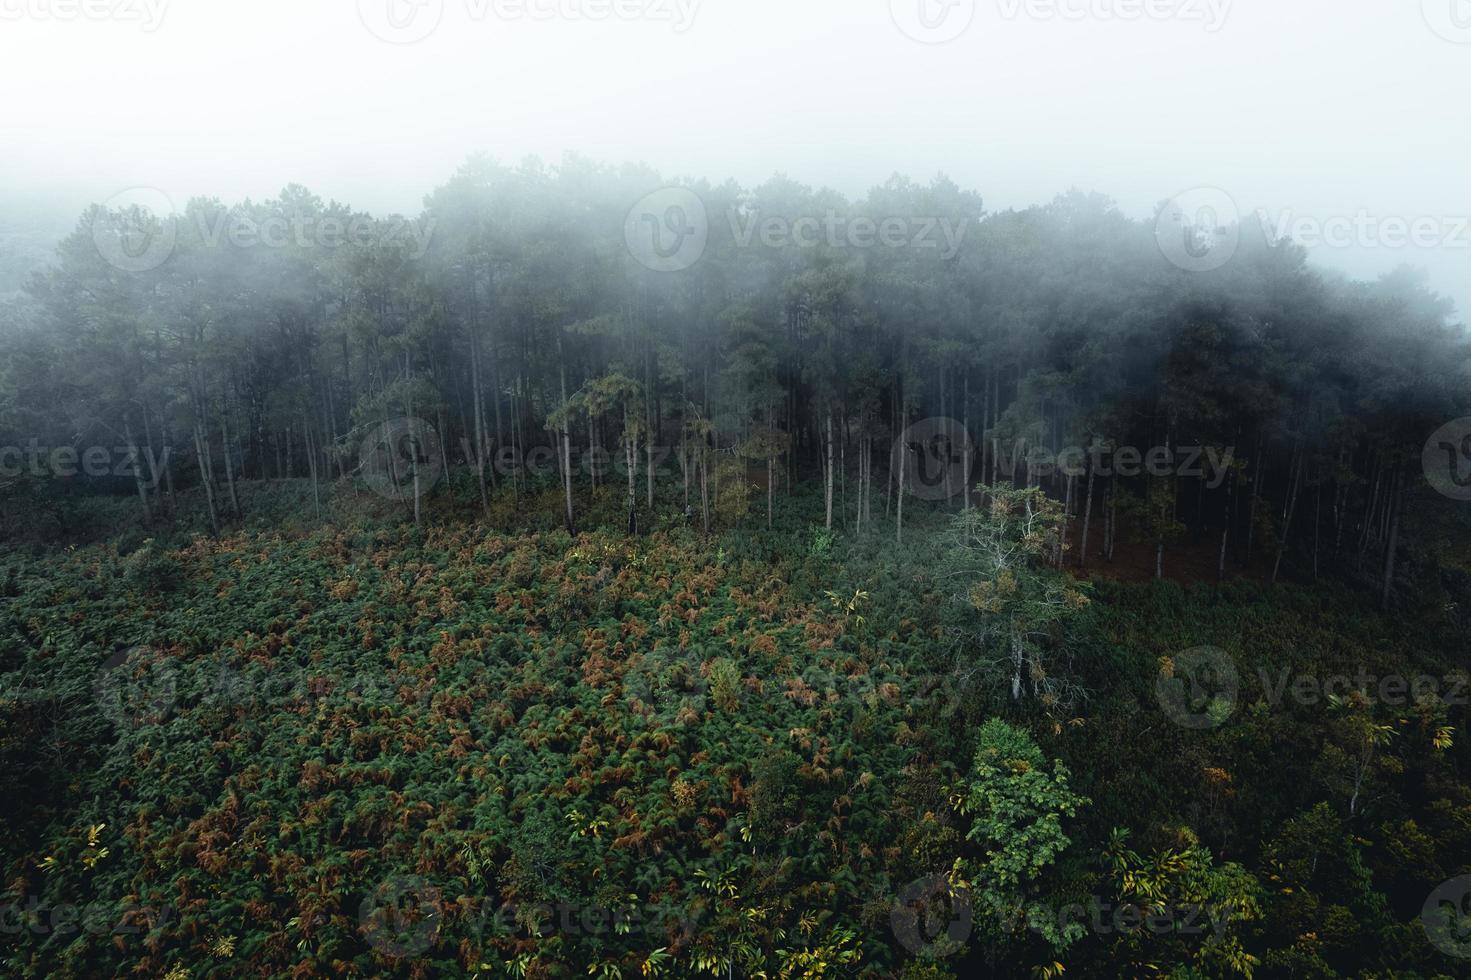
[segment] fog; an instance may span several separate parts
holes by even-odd
[[[1431,287],[1471,305],[1465,174],[1468,138],[1461,109],[1471,47],[1453,0],[1384,5],[1232,0],[870,0],[861,4],[831,0],[630,0],[582,5],[575,0],[380,0],[230,4],[185,0],[0,0],[0,81],[4,86],[0,231],[36,229],[59,239],[87,204],[136,186],[156,188],[180,205],[193,195],[264,199],[292,181],[362,209],[411,212],[473,152],[511,163],[532,154],[554,162],[570,151],[608,162],[645,162],[668,176],[758,183],[777,172],[856,197],[896,172],[924,181],[939,172],[982,195],[987,211],[1044,203],[1073,187],[1109,194],[1132,217],[1147,218],[1159,201],[1201,185],[1223,189],[1243,214],[1265,208],[1271,224],[1305,241],[1315,262],[1370,279],[1405,262],[1429,269]],[[1395,223],[1420,221],[1420,235],[1399,235]]]
[[[0,851],[0,977],[807,978],[822,980],[1464,978],[1471,960],[1471,201],[1465,191],[1470,0],[10,0],[0,6]]]

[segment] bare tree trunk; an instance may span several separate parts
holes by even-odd
[[[1011,692],[1013,701],[1019,701],[1022,691],[1022,672],[1025,658],[1024,653],[1024,648],[1021,637],[1013,631],[1011,638],[1011,656],[1013,668],[1013,674],[1011,684]]]
[[[229,410],[228,403],[221,414],[222,434],[222,446],[225,458],[224,465],[233,513],[238,521],[243,516],[237,491],[232,458],[230,432],[228,422]]]
[[[1374,745],[1373,741],[1366,739],[1355,774],[1353,789],[1349,803],[1348,808],[1350,818],[1356,815],[1357,804],[1363,781],[1373,757]]]
[[[1399,466],[1396,465],[1391,473],[1390,504],[1391,514],[1385,556],[1381,606],[1387,608],[1391,598],[1403,499],[1403,481]]]
[[[125,411],[124,416],[124,433],[127,440],[135,481],[135,485],[139,498],[145,524],[152,524],[152,515],[148,501],[147,489],[143,481],[141,469],[142,459],[140,450],[134,438],[129,417]]]
[[[646,389],[645,399],[646,417],[646,490],[647,507],[651,513],[654,507],[655,472],[655,462],[654,427],[652,423],[651,408],[648,394]]]
[[[1075,477],[1071,472],[1067,477],[1066,485],[1064,515],[1059,531],[1058,546],[1058,553],[1056,564],[1059,569],[1063,566],[1066,545],[1070,530]]]
[[[832,527],[834,481],[834,456],[832,411],[830,406],[826,416],[826,469],[825,492],[825,528],[830,531]]]
[[[1290,488],[1284,506],[1283,530],[1270,581],[1275,584],[1278,579],[1281,563],[1287,547],[1291,525],[1296,510],[1303,470],[1305,466],[1303,451],[1300,446],[1294,456]]]
[[[489,513],[486,468],[489,441],[487,437],[481,364],[478,296],[474,273],[472,268],[470,283],[471,320],[470,333],[472,363],[473,409],[475,414],[474,427],[476,443],[475,454],[478,486],[484,515]],[[494,473],[492,468],[490,479],[494,483]]]
[[[314,512],[317,519],[321,520],[321,507],[318,477],[317,457],[313,447],[312,430],[307,410],[303,406],[304,434],[308,467],[312,488],[314,504]],[[226,463],[227,474],[229,470],[228,457]]]
[[[205,493],[212,531],[215,537],[219,537],[219,524],[216,510],[207,457],[207,442],[202,435],[196,411],[196,417],[193,428],[197,460]]]
[[[646,505],[651,514],[654,506],[655,458],[655,449],[656,427],[654,423],[653,406],[654,375],[649,348],[646,344],[643,357],[644,365],[644,428],[646,439]]]
[[[1347,496],[1347,486],[1339,480],[1339,474],[1344,466],[1345,449],[1341,448],[1334,474],[1334,488],[1332,509],[1333,513],[1334,543],[1333,547],[1335,554],[1341,551],[1344,512]]]
[[[972,441],[969,434],[970,408],[969,387],[970,373],[968,369],[964,375],[962,423],[963,432],[965,437],[962,450],[963,495],[962,500],[962,512],[968,512],[970,505],[970,486]]]
[[[1372,488],[1367,499],[1358,548],[1360,561],[1368,546],[1375,514],[1379,505],[1380,493],[1383,477],[1383,470],[1382,459],[1376,454],[1373,471],[1374,475]]]
[[[903,509],[908,446],[904,444],[902,437],[895,442],[896,449],[897,461],[892,465],[897,465],[896,526],[896,544],[902,544]],[[904,410],[904,418],[907,419],[907,403]]]
[[[1086,568],[1088,544],[1094,495],[1095,469],[1091,453],[1087,458],[1088,471],[1080,548],[1079,569]]]
[[[775,457],[775,453],[767,455],[767,481],[768,485],[767,490],[768,503],[767,526],[769,532],[772,528],[772,521],[774,501]]]
[[[417,527],[422,524],[422,492],[420,470],[418,459],[419,453],[417,443],[412,450],[413,455],[410,460],[410,464],[413,478],[413,512],[414,522]],[[315,468],[313,468],[313,474],[314,492],[316,484]],[[410,403],[408,413],[411,418],[414,410]]]
[[[597,444],[594,421],[591,412],[588,412],[588,453],[590,482],[593,489],[597,487],[599,474]],[[688,505],[688,476],[687,471],[685,475],[686,501]]]
[[[422,494],[420,472],[416,451],[415,457],[411,462],[413,477],[413,508],[414,520],[416,527],[422,524]],[[313,477],[315,489],[315,473]]]
[[[501,379],[499,369],[499,361],[494,348],[494,330],[492,329],[490,338],[491,344],[490,354],[491,378],[496,426],[496,437],[494,441],[496,445],[500,446],[505,438],[505,425],[503,420]],[[513,468],[513,482],[515,478],[515,472]]]
[[[478,486],[483,514],[489,514],[486,469],[487,439],[486,435],[479,353],[478,331],[471,327],[471,356],[475,444],[474,449],[474,461],[476,466]]]
[[[450,473],[448,465],[449,458],[448,441],[450,430],[447,424],[446,412],[442,403],[437,411],[438,433],[443,434],[440,455],[441,475],[447,488],[451,485]],[[331,478],[330,464],[326,468],[326,477]]]
[[[999,426],[1000,412],[1000,396],[1001,378],[1000,369],[998,365],[993,371],[992,400],[991,422],[992,426]],[[992,443],[993,454],[991,483],[995,485],[999,468],[999,438],[993,438]],[[1008,483],[1012,478],[1013,474],[1008,474]]]
[[[872,473],[873,457],[873,437],[871,432],[865,433],[864,442],[864,455],[863,459],[865,475],[864,479],[863,512],[865,527],[871,527],[873,515],[872,497],[873,493],[873,477]]]
[[[891,433],[895,447],[902,435],[907,419],[907,401],[902,410],[898,405],[891,403]],[[886,518],[890,513],[892,508],[894,495],[894,486],[896,477],[894,463],[894,452],[891,448],[888,458],[886,470],[886,490],[885,513]],[[902,376],[899,382],[902,388]]]
[[[705,534],[709,534],[710,526],[710,502],[708,464],[709,449],[704,445],[702,436],[699,460],[699,472],[702,512],[702,528]]]
[[[165,421],[161,420],[163,447],[162,469],[167,491],[167,510],[170,515],[176,514],[177,503],[171,465],[169,461],[171,436]]]
[[[523,474],[522,463],[524,459],[524,443],[520,437],[520,401],[517,388],[511,390],[509,427],[512,450],[512,463],[511,470],[515,502],[519,507]]]
[[[570,412],[567,395],[565,360],[562,351],[562,336],[559,328],[558,336],[560,389],[562,402],[562,416],[561,435],[565,497],[565,514],[566,528],[569,535],[576,536],[574,513],[570,445]]]
[[[1223,582],[1228,547],[1229,535],[1234,515],[1234,499],[1237,480],[1237,472],[1233,465],[1227,491],[1227,497],[1218,557],[1217,570],[1217,583]]]
[[[628,469],[627,478],[627,534],[637,534],[636,495],[637,433],[631,427],[629,408],[625,400],[624,409],[625,457]]]
[[[336,447],[338,443],[337,417],[334,398],[332,392],[333,386],[329,367],[323,382],[323,390],[324,412],[326,416],[330,442],[330,446]],[[346,478],[346,466],[343,453],[337,452],[336,456],[338,479]],[[245,450],[242,445],[242,458],[241,475],[245,474],[244,454]],[[328,457],[328,478],[331,479],[331,459]]]
[[[845,526],[848,518],[846,488],[847,471],[846,466],[846,449],[849,438],[849,419],[845,410],[841,425],[841,438],[839,442],[839,461],[838,465],[839,483],[839,510],[843,517]]]

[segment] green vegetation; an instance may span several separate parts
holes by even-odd
[[[920,249],[790,248],[716,240],[689,269],[655,273],[623,242],[625,217],[658,175],[571,159],[559,168],[472,161],[426,201],[435,231],[423,255],[382,233],[367,245],[240,248],[198,236],[221,219],[373,220],[293,187],[269,203],[192,202],[167,260],[138,272],[110,265],[95,236],[159,218],[92,210],[24,296],[0,307],[0,972],[13,976],[630,978],[1299,977],[1419,980],[1466,975],[1457,877],[1471,874],[1471,742],[1466,736],[1471,520],[1456,492],[1471,445],[1430,433],[1466,414],[1471,346],[1441,300],[1406,273],[1370,285],[1320,278],[1296,247],[1245,227],[1233,262],[1196,275],[1166,263],[1149,228],[1080,193],[1032,210],[991,215],[953,183],[893,180],[854,203],[777,178],[753,190],[694,184],[711,215],[936,217],[973,230],[948,258]]]
[[[1007,506],[1027,494],[996,488],[993,507],[954,518],[927,511],[901,551],[882,536],[811,541],[821,499],[784,499],[785,520],[708,537],[676,520],[635,538],[618,531],[503,533],[469,521],[422,527],[362,518],[333,527],[81,547],[5,563],[3,761],[7,898],[42,922],[51,907],[96,904],[105,929],[11,931],[6,971],[16,974],[635,976],[962,976],[981,968],[1003,975],[1342,976],[1455,976],[1457,964],[1430,946],[1417,919],[1424,896],[1471,855],[1471,791],[1462,779],[1464,708],[1424,699],[1399,712],[1347,700],[1273,704],[1256,665],[1290,665],[1296,670],[1451,671],[1422,649],[1437,640],[1433,621],[1413,636],[1345,590],[1093,582],[1094,600],[1046,617],[1035,642],[1078,693],[1071,712],[1040,697],[1013,698],[1009,675],[967,669],[978,618],[1011,624],[1019,613],[970,601],[1008,579],[994,564],[958,592],[945,556],[1014,533]],[[1218,729],[1174,727],[1153,698],[1160,655],[1225,635],[1243,676],[1238,707]],[[1078,590],[1041,549],[1025,565],[1022,590],[1041,596]],[[906,924],[901,903],[928,881],[932,908]],[[1118,909],[1157,915],[1169,928],[1117,927]],[[973,915],[950,949],[946,919],[963,900]],[[1360,773],[1368,721],[1390,730]]]

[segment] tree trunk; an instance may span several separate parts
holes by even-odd
[[[207,456],[207,443],[202,435],[196,412],[196,418],[193,429],[197,460],[206,499],[213,537],[219,538],[219,525],[210,477]]]
[[[627,534],[637,534],[636,495],[637,432],[632,429],[628,404],[625,401],[624,408],[625,458],[627,465]]]
[[[139,498],[145,525],[152,523],[152,515],[148,501],[147,490],[142,478],[141,466],[142,462],[141,453],[134,437],[129,417],[124,412],[124,432],[132,462],[136,488]]]
[[[1358,548],[1361,562],[1370,540],[1371,531],[1378,508],[1383,477],[1383,470],[1382,459],[1376,454],[1373,471],[1374,475],[1372,488],[1366,502],[1363,521]]]
[[[1079,568],[1086,569],[1087,552],[1094,495],[1095,469],[1091,455],[1087,459],[1088,467],[1088,477],[1086,486],[1085,501],[1080,549]]]
[[[843,517],[845,526],[848,518],[846,488],[847,469],[846,464],[846,449],[849,439],[849,419],[845,410],[841,425],[841,438],[839,442],[839,459],[838,463],[839,485],[839,510]]]
[[[1059,531],[1058,548],[1058,554],[1056,564],[1058,568],[1063,567],[1065,550],[1070,530],[1071,514],[1075,478],[1073,474],[1068,474],[1066,484],[1064,515]]]
[[[161,422],[163,429],[162,433],[163,445],[163,456],[161,462],[162,470],[167,492],[166,496],[167,502],[167,511],[171,516],[177,512],[177,503],[174,484],[170,462],[171,435],[165,423]]]
[[[565,498],[565,521],[568,535],[576,536],[573,497],[571,456],[570,451],[570,410],[568,405],[565,360],[561,332],[559,328],[558,334],[559,374],[562,408],[561,436]]]
[[[699,459],[699,474],[702,510],[702,528],[704,533],[708,535],[710,528],[710,502],[708,464],[709,452],[702,435]]]
[[[1305,466],[1303,449],[1299,448],[1295,455],[1290,488],[1284,506],[1283,530],[1270,581],[1274,584],[1277,582],[1283,557],[1287,547],[1291,525],[1296,510],[1303,470]]]
[[[896,544],[902,544],[903,512],[905,481],[908,448],[903,441],[902,437],[895,442],[896,453],[891,455],[897,455],[897,459],[893,465],[897,465],[896,526]],[[903,415],[907,420],[907,404]]]
[[[236,486],[231,450],[230,430],[228,424],[229,410],[228,404],[221,414],[222,434],[222,445],[225,457],[224,463],[227,482],[233,512],[237,521],[243,517]]]
[[[1024,662],[1024,648],[1021,637],[1014,632],[1011,637],[1011,656],[1013,667],[1013,674],[1011,682],[1011,695],[1013,701],[1019,701],[1022,691],[1022,673]]]
[[[312,488],[314,504],[314,513],[317,519],[321,520],[321,507],[318,477],[317,457],[313,447],[312,430],[306,409],[303,406],[304,433],[307,455],[308,467]],[[229,473],[228,451],[225,469]],[[233,494],[233,481],[231,481],[232,490]]]
[[[768,455],[767,478],[768,485],[767,490],[768,504],[767,525],[768,531],[772,530],[773,501],[774,497],[775,459],[775,454],[773,453]]]
[[[825,498],[825,528],[830,531],[832,527],[834,483],[834,457],[832,409],[829,407],[826,417],[826,475]]]
[[[1403,481],[1400,469],[1396,464],[1391,474],[1390,505],[1391,514],[1385,556],[1381,606],[1387,609],[1391,598],[1403,499]]]
[[[962,450],[962,482],[963,486],[962,505],[962,512],[968,512],[970,504],[970,483],[972,442],[969,431],[969,412],[970,408],[969,389],[970,376],[968,369],[965,374],[963,387],[962,428],[965,437]]]
[[[1227,488],[1227,496],[1217,564],[1217,580],[1218,584],[1223,581],[1228,548],[1229,534],[1234,515],[1234,496],[1237,480],[1237,472],[1233,465],[1230,477],[1230,481]]]
[[[480,364],[478,331],[475,317],[472,312],[472,322],[470,333],[472,387],[473,391],[472,404],[474,415],[474,460],[476,468],[478,485],[483,515],[489,513],[486,473],[486,459],[487,445]],[[472,279],[472,311],[474,308],[474,285]]]

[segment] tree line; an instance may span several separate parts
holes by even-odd
[[[1105,197],[1072,191],[1041,207],[986,213],[980,196],[941,176],[923,184],[896,176],[856,200],[777,176],[756,187],[666,180],[649,169],[568,158],[554,166],[534,160],[511,166],[475,157],[426,197],[419,216],[377,218],[293,185],[264,203],[193,199],[175,216],[92,207],[23,294],[0,306],[0,442],[80,446],[115,441],[144,458],[166,459],[155,481],[140,467],[129,491],[146,523],[168,520],[182,492],[200,492],[213,531],[242,516],[242,481],[309,479],[318,511],[331,484],[355,477],[364,439],[388,418],[424,418],[445,450],[437,465],[471,476],[481,508],[499,493],[528,494],[530,475],[492,461],[550,449],[560,483],[561,520],[575,529],[582,493],[617,479],[632,531],[664,502],[685,506],[706,529],[723,519],[719,503],[763,492],[769,524],[777,495],[807,482],[819,489],[827,529],[902,534],[914,455],[958,456],[964,484],[1043,486],[1065,509],[1056,563],[1107,560],[1123,530],[1151,546],[1158,575],[1177,541],[1213,542],[1218,570],[1265,561],[1274,580],[1288,563],[1315,577],[1325,565],[1372,569],[1388,601],[1399,563],[1417,556],[1405,513],[1447,503],[1426,489],[1419,462],[1428,435],[1468,411],[1471,347],[1449,304],[1407,269],[1367,284],[1312,269],[1303,249],[1244,218],[1236,251],[1221,268],[1195,272],[1168,261],[1152,221],[1132,221]],[[1117,476],[1116,457],[1163,448],[1225,461],[1213,471]],[[899,440],[914,421],[951,417],[974,438],[940,448]],[[0,478],[12,500],[39,490],[26,474]],[[1081,467],[1054,466],[1063,446],[1080,447]],[[617,460],[619,469],[574,465],[573,456]],[[423,520],[417,483],[403,497],[415,520]],[[981,502],[967,490],[942,505],[962,509]]]

